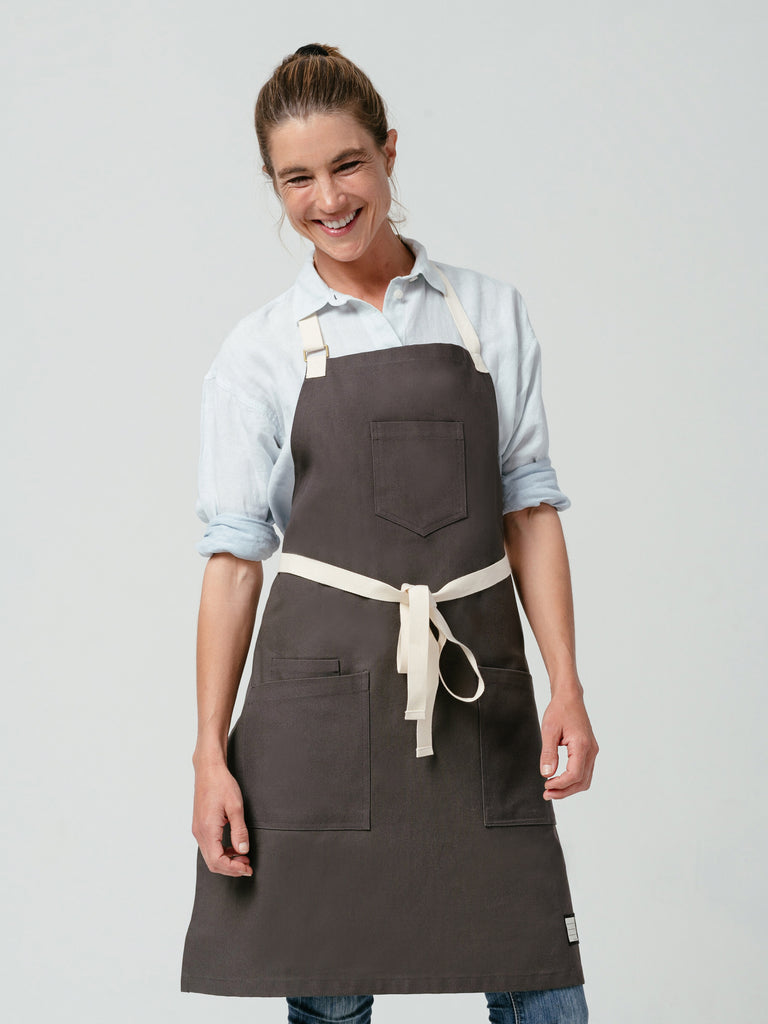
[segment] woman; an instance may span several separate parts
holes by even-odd
[[[199,514],[209,525],[199,550],[210,557],[204,577],[198,633],[198,734],[193,832],[199,844],[197,887],[184,953],[181,989],[225,995],[285,995],[291,1020],[370,1020],[372,993],[485,991],[492,1021],[586,1021],[578,938],[552,802],[589,787],[596,749],[576,670],[568,563],[557,509],[569,507],[548,458],[538,346],[517,291],[476,273],[432,263],[418,241],[400,238],[388,217],[398,134],[387,126],[384,104],[366,76],[334,48],[310,44],[286,59],[258,94],[255,125],[265,168],[293,228],[314,248],[294,287],[237,325],[220,352],[205,382]],[[285,534],[278,572],[265,607],[243,711],[230,733],[230,718],[250,642],[263,578],[261,562],[279,546],[275,525]],[[515,594],[515,581],[550,675],[552,695],[540,731]],[[568,746],[568,769],[556,776],[558,743]]]

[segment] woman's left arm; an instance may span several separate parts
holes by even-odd
[[[523,608],[539,646],[550,680],[551,700],[542,717],[542,750],[539,769],[546,778],[544,799],[560,799],[590,787],[598,747],[584,703],[582,685],[578,677],[575,659],[575,634],[572,589],[566,547],[558,512],[551,504],[543,504],[506,513],[504,519],[505,545],[513,576]],[[568,751],[567,766],[561,775],[552,777],[558,766],[558,748],[562,744]]]

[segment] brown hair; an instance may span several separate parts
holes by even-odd
[[[314,113],[347,112],[354,116],[360,125],[368,130],[378,145],[386,144],[388,130],[386,105],[366,74],[335,47],[329,45],[307,44],[285,58],[259,92],[255,107],[255,128],[264,167],[274,182],[274,170],[270,157],[268,144],[270,132],[287,119],[307,117]]]

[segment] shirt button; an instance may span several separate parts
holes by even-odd
[[[403,289],[397,288],[393,293],[394,298],[399,300],[403,298],[404,294],[402,290]]]

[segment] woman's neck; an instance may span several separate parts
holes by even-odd
[[[322,279],[333,289],[368,302],[381,310],[388,285],[393,278],[409,274],[415,262],[414,255],[401,239],[387,224],[379,244],[370,246],[361,258],[350,262],[337,261],[317,248],[314,254],[314,266]]]

